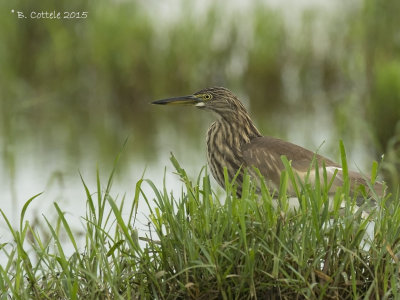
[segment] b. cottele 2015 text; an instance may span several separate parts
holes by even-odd
[[[31,19],[86,19],[88,16],[88,12],[72,12],[64,11],[66,12],[48,11],[32,11],[29,15],[30,20]],[[24,18],[28,18],[23,12],[19,11],[17,11],[17,16],[19,19]]]

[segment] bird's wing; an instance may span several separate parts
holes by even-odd
[[[281,172],[285,169],[280,157],[284,154],[291,163],[292,168],[303,182],[307,179],[310,184],[315,183],[315,172],[312,171],[314,166],[311,165],[314,159],[318,162],[320,177],[322,181],[323,167],[324,163],[327,176],[328,182],[334,177],[330,192],[335,192],[336,188],[343,184],[343,175],[341,166],[326,158],[313,152],[299,146],[279,139],[268,137],[259,137],[254,139],[249,143],[242,146],[242,153],[245,164],[251,172],[252,167],[256,167],[265,179],[270,188],[278,189],[280,181]],[[360,173],[350,171],[349,174],[352,189],[360,185],[368,186],[366,181]],[[380,183],[376,183],[376,191],[378,195],[383,194],[383,188]],[[294,190],[290,185],[288,192],[294,196]],[[307,173],[311,167],[311,172]]]

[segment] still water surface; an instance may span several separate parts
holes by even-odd
[[[96,168],[99,169],[102,187],[105,188],[113,163],[118,151],[105,157],[100,155],[90,144],[83,144],[84,151],[80,151],[80,158],[72,158],[63,151],[64,145],[50,149],[33,141],[15,147],[13,154],[13,165],[3,159],[1,160],[0,177],[2,188],[0,192],[1,202],[1,208],[10,219],[15,227],[19,222],[19,215],[23,205],[30,198],[39,193],[44,193],[31,203],[27,215],[27,220],[36,217],[42,219],[42,214],[51,219],[55,212],[52,202],[57,202],[62,209],[66,211],[76,227],[80,228],[80,217],[85,216],[86,206],[86,197],[83,185],[80,178],[80,173],[93,194],[96,190]],[[144,172],[144,178],[152,180],[158,188],[162,189],[163,181],[165,173],[167,189],[179,195],[183,186],[169,161],[170,151],[173,153],[192,179],[196,179],[202,167],[206,164],[205,135],[208,126],[212,121],[212,117],[198,116],[198,120],[193,120],[200,129],[200,136],[190,139],[191,133],[186,132],[184,128],[171,128],[167,126],[160,126],[157,133],[153,133],[157,139],[155,148],[147,151],[152,153],[135,153],[135,140],[128,140],[127,144],[123,150],[115,177],[111,195],[120,199],[125,195],[128,202],[133,200],[136,182],[140,179]],[[319,120],[315,115],[311,118],[304,116],[287,123],[287,139],[313,150],[317,149],[324,142],[320,152],[327,155],[336,160],[337,151],[330,149],[337,149],[337,141],[333,136],[333,132],[329,131],[329,120]],[[354,169],[358,167],[369,169],[364,164],[369,154],[358,149],[357,144],[353,144],[349,153],[350,163]],[[146,223],[147,212],[143,200],[139,209],[140,222]],[[153,194],[150,188],[144,184],[145,193],[151,199]],[[0,229],[4,235],[5,223],[1,219]],[[309,135],[309,127],[313,127],[313,134]],[[121,149],[124,142],[122,139],[119,144]],[[213,180],[214,187],[219,188]],[[178,112],[185,113],[185,109]]]

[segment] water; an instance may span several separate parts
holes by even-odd
[[[92,193],[96,192],[96,169],[99,169],[102,185],[104,189],[112,168],[112,162],[117,153],[108,157],[94,156],[89,145],[87,151],[82,152],[80,159],[72,159],[65,155],[64,151],[40,147],[32,142],[30,145],[24,145],[23,150],[16,150],[13,154],[14,167],[3,163],[0,174],[0,179],[2,183],[1,198],[1,208],[10,219],[13,226],[17,226],[19,222],[19,215],[24,204],[31,197],[39,193],[44,193],[31,203],[27,212],[26,219],[31,220],[37,218],[43,221],[42,214],[50,219],[55,216],[54,202],[58,203],[72,221],[73,227],[80,230],[80,219],[86,212],[86,194],[79,174],[81,174]],[[162,189],[165,169],[166,186],[172,192],[179,196],[182,185],[169,160],[170,152],[174,152],[175,156],[194,181],[201,169],[206,163],[205,135],[206,129],[213,118],[200,116],[206,112],[199,112],[193,108],[184,108],[177,112],[182,113],[188,109],[200,114],[192,121],[197,124],[203,133],[191,142],[188,138],[191,134],[182,129],[173,129],[168,126],[161,126],[156,137],[156,152],[150,153],[151,159],[145,159],[133,151],[131,142],[127,144],[122,153],[115,177],[111,195],[120,199],[125,195],[130,202],[134,196],[136,183],[141,177],[144,171],[144,177],[153,181],[158,188]],[[319,120],[315,118],[298,117],[288,123],[288,140],[315,150],[325,141],[327,145],[323,145],[320,152],[325,154],[334,141],[328,128],[329,119]],[[147,221],[148,211],[143,200],[141,203],[138,223],[144,228]],[[358,153],[351,153],[349,161],[354,170],[356,164],[352,158],[357,158],[358,165],[362,164],[363,156]],[[5,222],[1,219],[0,226],[0,232],[4,238],[7,231]],[[145,183],[143,187],[146,194],[151,199],[154,194]],[[307,128],[315,127],[313,136],[309,136]],[[218,188],[217,184],[213,181],[213,186]]]

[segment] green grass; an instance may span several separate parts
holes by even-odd
[[[87,198],[87,211],[83,218],[84,232],[84,248],[78,249],[78,235],[72,231],[61,208],[54,203],[58,221],[53,224],[44,217],[40,233],[24,217],[30,203],[41,195],[37,195],[27,201],[21,212],[19,228],[13,228],[6,215],[1,211],[14,240],[0,244],[0,252],[7,262],[0,266],[0,299],[242,299],[255,298],[300,299],[400,299],[399,259],[400,245],[400,202],[390,199],[399,199],[399,195],[386,197],[380,201],[376,210],[366,219],[361,218],[361,211],[354,211],[355,200],[348,195],[348,182],[336,193],[332,209],[327,209],[327,188],[329,182],[313,187],[306,183],[298,185],[288,161],[282,158],[287,168],[282,175],[278,207],[274,209],[273,198],[265,185],[261,187],[261,197],[255,193],[255,187],[249,177],[245,177],[242,199],[235,197],[233,184],[226,180],[227,192],[219,198],[212,190],[206,168],[192,181],[172,155],[171,160],[184,185],[181,195],[175,198],[165,185],[160,189],[150,180],[142,179],[137,182],[133,201],[125,199],[113,199],[111,189],[114,170],[104,189],[97,171],[97,191],[90,191],[82,179]],[[150,209],[149,224],[152,234],[139,232],[135,229],[139,201],[144,201]],[[300,206],[297,211],[288,211],[285,186],[290,182],[296,184]],[[151,198],[142,192],[143,185],[149,185],[155,193]],[[374,228],[373,236],[366,235],[366,230],[372,219]],[[69,256],[65,254],[65,246],[71,244],[75,252]],[[342,164],[346,167],[344,150],[342,146]],[[372,173],[376,174],[376,164]],[[327,174],[318,174],[324,178]],[[67,240],[61,241],[63,235]]]

